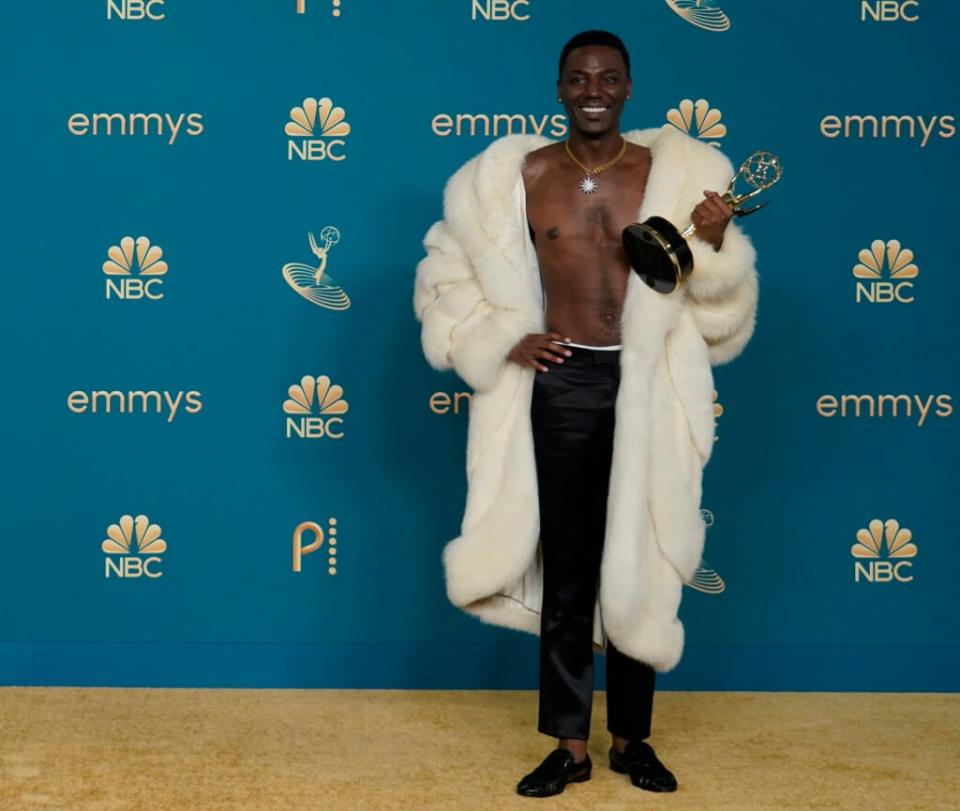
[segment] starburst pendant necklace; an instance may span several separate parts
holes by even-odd
[[[567,139],[564,143],[565,150],[574,163],[584,171],[585,175],[579,184],[579,188],[582,193],[587,195],[595,193],[598,189],[598,184],[594,177],[617,163],[624,155],[627,148],[627,142],[621,137],[621,147],[615,156],[605,163],[592,169],[589,168],[576,158],[571,149]]]

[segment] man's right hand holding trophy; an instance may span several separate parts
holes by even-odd
[[[692,224],[681,232],[665,218],[653,216],[641,223],[633,223],[625,228],[622,235],[624,249],[632,267],[647,285],[658,292],[668,294],[679,288],[681,281],[694,270],[692,253],[686,239],[695,233],[718,251],[722,244],[723,232],[730,219],[751,214],[768,204],[763,202],[746,209],[740,208],[741,204],[753,198],[779,181],[782,171],[780,159],[770,151],[756,151],[746,159],[729,183],[724,195],[708,190],[703,191],[706,198],[696,206],[691,216]],[[741,176],[752,191],[739,195],[734,192],[736,182]]]

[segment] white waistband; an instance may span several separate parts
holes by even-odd
[[[571,342],[562,342],[553,340],[552,342],[558,344],[566,346],[573,346],[587,349],[600,350],[616,350],[621,349],[622,345],[596,346],[585,345],[583,344]]]

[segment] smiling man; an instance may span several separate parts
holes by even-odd
[[[723,154],[669,126],[620,133],[620,118],[631,91],[629,54],[620,39],[605,31],[587,31],[569,40],[560,54],[557,92],[570,120],[569,138],[560,144],[530,135],[501,137],[457,172],[446,186],[443,220],[434,224],[424,241],[428,256],[418,265],[413,308],[422,323],[422,345],[428,361],[438,369],[453,368],[473,388],[467,454],[468,494],[461,532],[444,550],[447,593],[453,603],[484,621],[540,634],[538,731],[557,739],[559,745],[516,786],[520,795],[549,796],[590,778],[592,766],[587,750],[591,719],[594,648],[607,654],[607,728],[612,736],[609,765],[646,791],[673,791],[678,782],[649,745],[655,674],[672,669],[681,657],[685,633],[677,616],[683,583],[697,570],[705,537],[700,511],[701,475],[713,445],[712,365],[739,355],[754,331],[757,294],[754,249],[718,193],[734,173]],[[620,240],[624,226],[655,214],[698,229],[689,241],[696,268],[676,292],[663,296],[646,287],[629,265]]]

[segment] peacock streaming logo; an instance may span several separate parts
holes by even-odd
[[[350,307],[350,298],[330,274],[326,272],[329,250],[339,242],[341,237],[340,230],[333,226],[326,226],[319,232],[320,244],[311,232],[308,232],[308,242],[311,250],[319,261],[316,266],[295,262],[284,265],[282,269],[282,275],[292,289],[304,298],[317,306],[333,310],[344,310]]]
[[[859,529],[856,534],[857,541],[851,548],[851,553],[854,558],[854,582],[885,583],[895,581],[904,583],[913,581],[912,568],[912,560],[917,556],[918,548],[912,541],[912,531],[902,526],[897,520],[892,518],[885,521],[876,518],[869,522],[868,527]]]
[[[167,542],[161,537],[162,531],[160,526],[150,522],[146,515],[140,514],[135,517],[125,513],[117,523],[109,525],[106,532],[107,538],[101,542],[101,549],[107,556],[105,560],[105,578],[137,579],[143,577],[155,579],[163,576],[159,568],[162,561],[161,555],[167,551]]]
[[[338,562],[337,554],[338,550],[338,520],[334,517],[328,518],[326,533],[318,522],[310,521],[301,522],[294,530],[292,538],[293,543],[292,566],[293,572],[301,573],[304,557],[320,551],[323,544],[327,543],[327,571],[330,576],[336,575]],[[309,543],[304,542],[307,537],[311,538]]]
[[[108,260],[103,263],[102,270],[106,276],[105,285],[105,297],[126,300],[159,300],[163,298],[163,278],[168,270],[167,262],[163,260],[163,250],[157,245],[152,245],[148,237],[142,236],[135,238],[124,236],[118,245],[111,246],[107,252]]]
[[[721,146],[719,140],[727,135],[727,127],[721,122],[722,114],[719,109],[711,108],[707,99],[699,99],[695,101],[688,99],[683,99],[676,108],[671,108],[666,114],[666,120],[676,128],[689,135],[703,140],[715,147]]]
[[[349,407],[347,402],[343,397],[344,391],[342,387],[331,383],[331,379],[325,375],[315,377],[308,375],[302,377],[300,383],[292,385],[288,388],[289,399],[284,402],[283,409],[286,415],[286,438],[314,439],[329,438],[334,440],[343,438],[343,415],[347,413]]]
[[[857,280],[855,297],[857,303],[913,303],[913,281],[919,274],[918,266],[914,262],[914,254],[911,250],[903,248],[898,240],[874,240],[869,249],[860,250],[858,257],[859,261],[852,269],[852,274]]]
[[[702,29],[713,32],[723,32],[728,30],[732,24],[729,19],[713,0],[666,0],[667,5],[677,14],[688,22]]]
[[[717,571],[709,567],[708,563],[704,558],[690,580],[686,583],[689,587],[707,594],[719,594],[725,590],[725,582]],[[701,509],[701,518],[708,529],[714,524],[715,520],[714,514],[709,509]]]
[[[284,130],[289,137],[288,144],[288,160],[317,161],[329,160],[338,162],[346,159],[344,139],[351,131],[344,109],[334,105],[330,98],[324,97],[319,100],[309,97],[304,99],[301,105],[291,109]]]
[[[312,0],[313,3],[320,4],[325,4],[333,17],[340,17],[343,5],[342,0]],[[307,13],[307,0],[295,0],[296,8],[296,13],[301,15]]]
[[[715,430],[719,419],[724,414],[724,407],[718,400],[718,392],[714,389],[712,394],[713,404],[713,410]],[[719,438],[718,434],[715,433],[714,439],[715,443]]]

